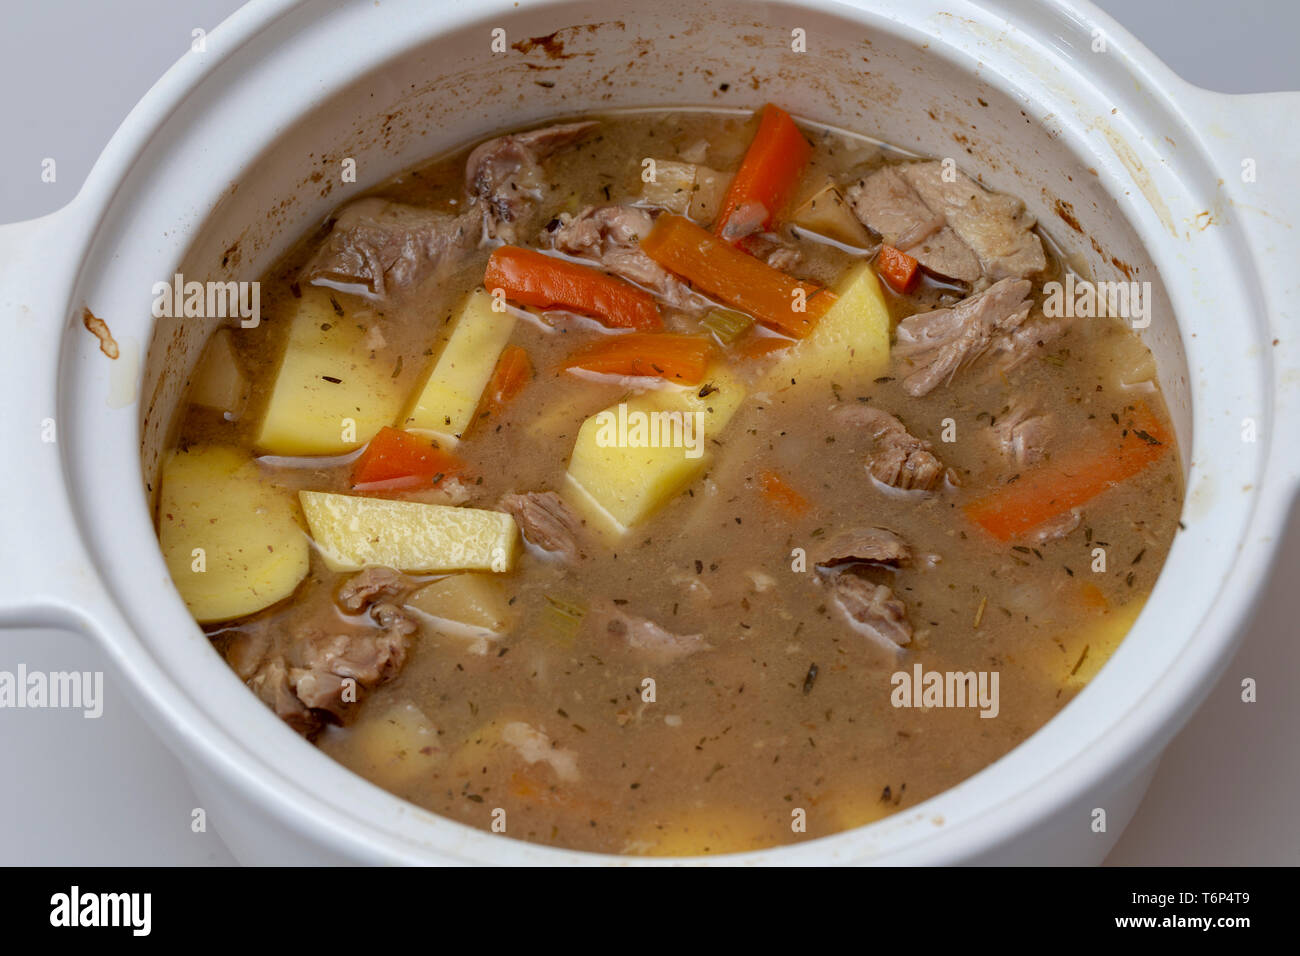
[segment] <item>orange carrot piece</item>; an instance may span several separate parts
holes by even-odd
[[[371,440],[353,465],[352,490],[371,491],[386,491],[409,490],[431,487],[441,481],[444,476],[462,471],[464,466],[459,458],[431,444],[428,440],[396,428],[385,426]]]
[[[968,518],[1002,541],[1026,533],[1044,522],[1086,502],[1116,485],[1137,475],[1169,450],[1170,442],[1160,422],[1146,405],[1138,402],[1120,434],[1077,446],[1071,451],[964,507]]]
[[[708,336],[661,333],[630,333],[604,338],[575,352],[564,364],[567,369],[579,368],[594,372],[619,375],[657,377],[685,384],[697,384],[702,381],[715,350]]]
[[[810,506],[808,501],[779,475],[772,470],[763,470],[759,475],[760,490],[764,498],[792,516],[801,516],[807,513]]]
[[[901,293],[909,292],[919,277],[919,263],[917,259],[889,245],[882,245],[877,260],[877,268],[880,274],[895,291]]]
[[[558,308],[593,317],[609,327],[653,331],[663,327],[656,301],[649,294],[625,281],[592,268],[522,247],[504,246],[492,252],[483,282],[490,293],[499,288],[510,301],[545,309]]]
[[[524,348],[512,345],[503,350],[484,394],[484,409],[489,415],[497,416],[528,383],[533,378],[534,370],[528,354]]]
[[[774,219],[786,206],[812,153],[812,149],[787,112],[770,103],[763,108],[758,129],[724,198],[714,229],[717,235],[730,242],[741,237],[746,230],[733,228],[742,225],[741,220],[753,218],[764,229],[770,228]]]
[[[689,280],[693,286],[787,335],[800,339],[810,332],[816,321],[834,303],[835,295],[817,285],[797,280],[732,246],[681,216],[666,214],[660,216],[650,234],[641,241],[641,249],[652,259],[667,269]]]
[[[1086,582],[1079,588],[1078,601],[1086,609],[1094,611],[1104,611],[1109,610],[1109,602],[1099,587],[1091,582]]]

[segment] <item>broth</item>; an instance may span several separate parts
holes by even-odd
[[[1148,351],[1120,318],[1077,318],[1014,351],[1005,328],[926,392],[915,376],[927,353],[900,347],[900,322],[1001,288],[996,266],[969,282],[943,274],[934,256],[960,209],[922,225],[920,239],[865,228],[861,247],[798,224],[823,222],[802,201],[828,180],[848,209],[881,169],[907,170],[921,160],[882,143],[800,122],[810,152],[782,218],[731,240],[810,286],[839,293],[832,310],[856,301],[848,284],[865,262],[884,272],[880,235],[931,259],[905,294],[867,277],[889,317],[882,367],[786,378],[780,369],[802,347],[760,320],[731,342],[710,338],[710,370],[698,383],[566,369],[577,352],[614,337],[599,317],[509,303],[507,346],[525,349],[534,374],[498,411],[481,404],[458,442],[394,420],[458,463],[425,488],[354,489],[368,433],[333,455],[286,453],[268,447],[266,425],[304,301],[328,301],[336,322],[357,329],[345,368],[381,369],[384,394],[414,395],[464,320],[462,309],[502,240],[617,275],[614,256],[557,255],[554,245],[589,209],[633,205],[654,212],[656,234],[671,215],[647,200],[646,157],[695,167],[692,201],[752,156],[759,118],[698,111],[597,115],[599,126],[514,169],[530,204],[524,215],[495,222],[499,235],[439,260],[428,274],[382,295],[312,272],[347,221],[345,211],[305,238],[262,278],[263,323],[228,333],[239,402],[189,405],[177,426],[175,460],[217,446],[251,463],[250,480],[308,532],[298,491],[496,511],[505,495],[557,491],[577,523],[578,558],[546,551],[522,517],[525,545],[508,570],[465,569],[483,591],[468,622],[464,595],[434,588],[461,617],[444,618],[412,594],[450,580],[444,572],[410,566],[379,602],[349,606],[339,593],[357,572],[332,569],[316,546],[289,596],[246,614],[200,613],[216,646],[256,691],[327,754],[403,799],[462,823],[530,841],[606,853],[699,854],[755,849],[828,835],[916,805],[995,761],[1052,718],[1114,650],[1155,582],[1176,530],[1183,492],[1176,449]],[[705,406],[744,393],[729,422],[706,435],[699,465],[630,528],[611,530],[566,475],[588,418],[642,394],[690,392]],[[362,196],[459,218],[497,200],[466,194],[467,148],[403,173]],[[305,640],[385,631],[380,605],[413,622],[372,680],[353,646],[329,655],[328,679],[346,685],[337,706],[302,707],[308,691],[322,693],[321,667],[296,659]],[[666,335],[705,336],[724,302],[674,281],[667,294],[654,288]],[[183,593],[197,515],[223,495],[195,493],[186,533],[166,503],[170,473],[165,469],[159,532],[188,546],[173,572]],[[1044,285],[1063,276],[1062,254],[1048,242],[1031,279],[1029,322],[1043,322]],[[971,701],[923,697],[929,675],[971,674]],[[831,545],[847,531],[877,529],[906,556]],[[345,372],[310,387],[353,387]],[[1041,504],[1052,520],[1017,519]],[[691,308],[668,305],[674,293],[691,294]]]

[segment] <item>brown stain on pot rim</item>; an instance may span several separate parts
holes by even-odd
[[[89,308],[83,308],[83,326],[98,339],[100,351],[113,361],[120,357],[120,349],[107,324],[104,320],[94,315]]]

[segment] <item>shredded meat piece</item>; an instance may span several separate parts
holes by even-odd
[[[912,315],[898,324],[895,353],[914,368],[904,378],[904,389],[912,396],[924,396],[941,384],[948,384],[957,372],[981,358],[999,341],[1007,338],[1027,320],[1031,306],[1029,298],[1032,286],[1028,280],[1007,278],[999,281],[982,292],[967,297],[951,307]]]
[[[1037,316],[1023,323],[1009,335],[999,338],[993,345],[991,352],[992,359],[1001,372],[1008,372],[1020,365],[1062,334],[1070,323],[1068,317],[1049,318]]]
[[[521,758],[530,765],[540,762],[546,763],[561,781],[574,782],[580,778],[577,763],[577,752],[557,747],[544,731],[524,722],[515,721],[507,723],[502,727],[501,738],[504,743],[514,748]]]
[[[976,255],[948,225],[942,215],[928,206],[894,166],[885,166],[846,190],[846,198],[858,219],[887,243],[901,249],[905,247],[925,271],[941,278],[972,284],[981,277],[980,263]]]
[[[951,229],[976,255],[985,274],[995,280],[1007,277],[1023,278],[1042,271],[1047,264],[1041,240],[1033,231],[1036,221],[1018,198],[1005,194],[991,192],[958,170],[950,170],[945,178],[943,163],[936,161],[905,164],[901,169],[902,176],[932,212],[943,216]]]
[[[373,566],[365,569],[349,578],[338,591],[337,600],[341,607],[355,613],[367,607],[381,596],[396,597],[412,587],[412,582],[404,575],[390,568],[381,566]]]
[[[518,523],[527,542],[541,550],[571,562],[587,556],[579,548],[578,537],[582,521],[569,505],[556,493],[548,491],[539,493],[509,494],[503,496],[498,505],[499,509],[513,516]]]
[[[911,559],[911,550],[903,539],[891,531],[877,527],[857,528],[842,532],[823,542],[813,551],[814,565],[820,568],[830,568],[848,564],[867,563],[897,568],[909,564]]]
[[[247,681],[249,688],[283,720],[297,732],[306,736],[312,736],[321,729],[322,721],[296,694],[290,685],[289,670],[283,658],[275,657],[261,665]]]
[[[763,232],[749,236],[743,246],[745,250],[774,268],[784,272],[794,272],[803,262],[803,254],[797,246],[793,245],[783,236],[772,232]]]
[[[960,483],[956,473],[946,468],[932,451],[930,443],[909,433],[901,421],[883,410],[867,405],[844,405],[833,409],[833,419],[844,424],[867,429],[873,437],[874,447],[867,459],[867,468],[875,480],[896,489],[930,491],[945,477],[953,486]]]
[[[255,693],[296,731],[310,737],[319,731],[327,717],[344,724],[350,720],[363,694],[396,677],[405,663],[410,637],[419,628],[415,619],[399,605],[380,598],[398,596],[413,585],[403,576],[389,568],[368,568],[345,582],[338,594],[339,607],[354,612],[369,608],[370,623],[353,622],[341,616],[332,603],[305,604],[296,619],[288,621],[264,617],[225,638],[224,656]]]
[[[1021,466],[1031,465],[1042,459],[1054,429],[1054,418],[1049,414],[1035,413],[1033,402],[1020,399],[1013,401],[1009,411],[995,421],[992,430],[1001,451]]]
[[[913,630],[907,616],[907,608],[904,602],[895,596],[888,586],[877,584],[847,569],[825,579],[834,600],[852,627],[885,649],[896,652],[911,642]]]
[[[549,240],[553,248],[569,255],[596,261],[605,269],[652,292],[672,307],[685,310],[699,310],[703,304],[687,285],[655,262],[641,250],[639,242],[653,229],[654,215],[650,209],[629,205],[604,205],[587,208],[575,216],[563,212],[543,233],[543,241]]]
[[[711,649],[711,645],[705,642],[701,634],[680,635],[666,630],[650,620],[627,613],[610,601],[601,600],[593,604],[589,615],[599,630],[623,643],[628,647],[645,652],[649,656],[666,663],[688,656],[699,651]]]
[[[483,240],[513,243],[528,232],[529,221],[544,184],[540,162],[565,146],[575,143],[599,124],[593,121],[557,125],[495,138],[480,145],[471,152],[466,162],[466,187],[481,215]]]
[[[479,240],[478,215],[472,212],[458,216],[370,197],[352,202],[342,209],[330,233],[300,274],[303,281],[325,280],[362,288],[367,294],[380,298],[414,288],[433,275],[446,275],[460,265]]]
[[[1032,536],[1037,543],[1043,544],[1066,537],[1080,526],[1082,519],[1082,513],[1079,509],[1075,508],[1038,526],[1034,531]]]

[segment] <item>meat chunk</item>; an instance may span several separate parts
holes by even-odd
[[[649,619],[627,613],[611,601],[600,600],[594,604],[589,615],[599,631],[632,649],[645,652],[646,656],[664,663],[672,662],[711,647],[700,634],[681,635],[668,631]]]
[[[912,255],[924,270],[941,278],[972,284],[981,277],[980,262],[975,254],[947,223],[942,214],[930,208],[894,166],[886,166],[850,187],[846,193],[846,198],[858,219],[887,243]]]
[[[959,484],[956,473],[945,467],[932,450],[929,442],[912,435],[898,419],[883,410],[866,405],[845,405],[833,410],[833,420],[844,424],[867,429],[873,438],[873,447],[867,458],[867,469],[876,481],[899,490],[932,491],[941,480],[946,478],[951,484]]]
[[[906,603],[895,596],[888,586],[877,584],[847,569],[825,579],[834,602],[854,629],[885,649],[895,652],[912,642],[913,629],[908,619]]]
[[[417,287],[432,276],[445,276],[460,266],[479,241],[478,216],[472,212],[458,216],[376,198],[367,198],[350,203],[342,209],[327,238],[301,272],[303,281],[327,280],[379,299]]]
[[[932,161],[908,164],[902,167],[902,175],[928,208],[935,214],[942,215],[951,229],[977,255],[984,274],[995,280],[1010,277],[1023,278],[1042,271],[1047,264],[1041,240],[1033,231],[1036,221],[1019,198],[987,190],[960,171],[950,168],[945,175],[943,163]]]
[[[802,264],[803,255],[799,248],[793,245],[782,236],[772,232],[764,232],[750,235],[742,246],[745,250],[779,271],[793,272]]]
[[[814,565],[820,568],[830,568],[851,564],[873,564],[897,568],[908,564],[911,559],[911,550],[903,539],[887,529],[876,527],[854,529],[839,533],[821,544],[813,551]]]
[[[292,728],[310,738],[321,729],[326,718],[347,723],[364,693],[394,678],[404,666],[411,636],[417,631],[417,621],[398,604],[378,599],[403,592],[411,585],[392,569],[374,568],[358,573],[339,590],[339,606],[355,611],[369,607],[369,621],[355,621],[342,617],[332,603],[305,604],[294,619],[263,618],[225,637],[224,655],[250,688]]]
[[[577,762],[577,753],[571,750],[557,747],[544,731],[522,721],[514,721],[505,724],[501,731],[501,740],[516,751],[523,760],[530,765],[541,762],[549,766],[560,781],[572,783],[580,778]]]
[[[1016,400],[1005,414],[993,422],[992,431],[1001,452],[1020,466],[1031,465],[1041,460],[1054,429],[1052,415],[1036,413],[1032,401]]]
[[[297,732],[306,736],[314,735],[321,727],[321,720],[296,694],[290,685],[288,668],[283,658],[275,657],[262,664],[246,682],[249,688],[286,723]]]
[[[529,221],[545,184],[540,162],[562,148],[575,143],[599,124],[589,121],[550,126],[521,133],[498,137],[481,144],[470,153],[466,165],[466,188],[481,218],[483,240],[513,243],[530,232]]]
[[[1082,513],[1079,509],[1075,508],[1047,521],[1035,528],[1032,534],[1033,539],[1039,544],[1043,544],[1066,537],[1080,526],[1082,519]]]
[[[942,384],[948,384],[958,371],[972,364],[1025,323],[1032,304],[1029,298],[1032,286],[1028,280],[1004,278],[980,293],[965,298],[950,308],[915,314],[898,323],[895,353],[913,368],[904,376],[903,387],[911,396],[923,396]]]
[[[507,494],[499,501],[498,508],[514,517],[520,527],[525,540],[536,548],[570,562],[586,557],[579,547],[578,538],[582,522],[570,506],[557,493],[548,491],[539,493]]]
[[[1070,320],[1066,317],[1049,318],[1038,316],[1026,321],[1007,336],[1000,337],[993,345],[990,355],[997,368],[1003,372],[1008,372],[1022,364],[1060,336],[1068,326]]]
[[[341,607],[350,612],[359,612],[373,603],[381,596],[396,597],[412,587],[412,582],[404,575],[391,568],[380,566],[374,566],[365,569],[349,578],[338,591],[337,600]]]
[[[548,238],[553,248],[568,255],[593,260],[605,269],[650,291],[672,307],[685,310],[700,309],[702,302],[685,283],[675,277],[643,252],[638,243],[653,229],[654,217],[650,210],[637,206],[616,204],[589,207],[577,215],[563,214],[547,228],[543,241]]]
[[[380,628],[351,629],[344,631],[307,631],[293,649],[291,663],[288,673],[289,684],[300,701],[313,711],[325,711],[340,721],[347,721],[361,694],[347,695],[349,678],[361,690],[370,690],[390,680],[398,674],[405,663],[410,637],[419,627],[413,617],[393,603],[380,603],[372,608],[371,615]]]
[[[330,233],[300,275],[305,282],[328,281],[380,299],[415,288],[431,278],[443,278],[456,270],[482,241],[514,242],[524,230],[544,186],[540,162],[559,148],[575,142],[597,123],[586,122],[560,125],[496,138],[480,145],[468,156],[465,187],[471,198],[469,210],[457,215],[371,197],[350,203],[341,210]]]

